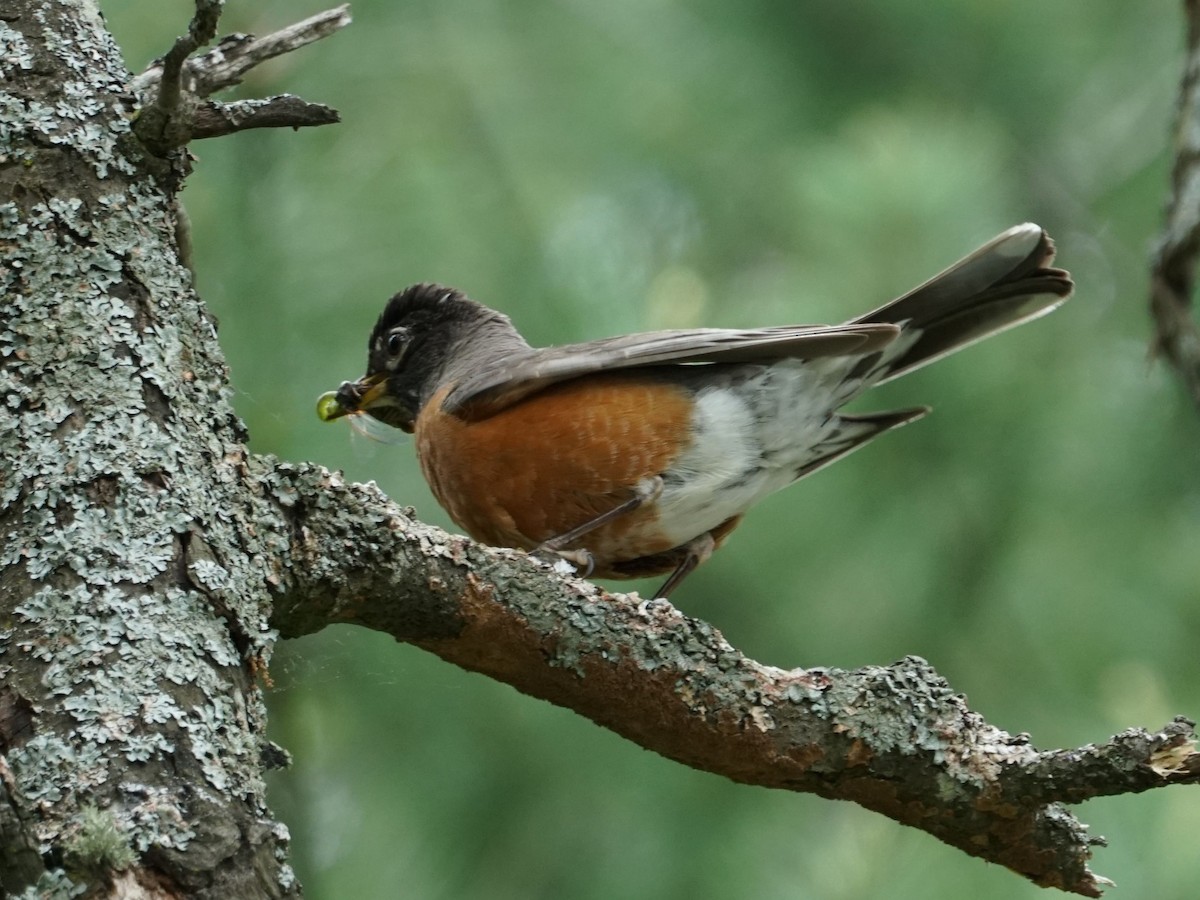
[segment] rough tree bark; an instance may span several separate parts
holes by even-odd
[[[1187,54],[1180,85],[1174,133],[1174,162],[1163,230],[1153,254],[1149,305],[1155,328],[1150,352],[1164,358],[1171,365],[1196,408],[1200,411],[1200,332],[1193,316],[1193,298],[1197,261],[1200,253],[1200,144],[1200,0],[1184,0],[1187,23]]]
[[[1131,729],[1100,745],[1044,753],[981,720],[924,661],[915,658],[855,671],[774,668],[746,659],[703,622],[556,575],[516,552],[488,549],[414,521],[372,487],[346,483],[321,467],[250,455],[228,400],[228,378],[214,328],[182,262],[175,196],[189,163],[184,144],[198,136],[266,124],[309,125],[335,116],[296,98],[263,101],[271,117],[206,99],[259,59],[345,25],[345,9],[333,11],[299,41],[234,39],[207,56],[184,60],[215,34],[219,2],[199,0],[191,29],[155,69],[133,80],[92,5],[76,0],[8,0],[0,14],[0,688],[0,889],[13,896],[298,897],[287,859],[287,832],[266,807],[261,772],[287,756],[265,740],[260,682],[274,641],[345,621],[381,630],[582,714],[672,759],[742,781],[855,801],[1045,885],[1096,897],[1105,881],[1087,869],[1094,839],[1062,803],[1192,781],[1200,775],[1193,723],[1180,718],[1155,734]]]

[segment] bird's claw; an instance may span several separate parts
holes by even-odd
[[[592,553],[585,549],[555,549],[543,544],[530,551],[530,555],[551,564],[554,569],[558,572],[560,564],[565,562],[574,569],[574,573],[577,577],[586,578],[595,570],[595,562]],[[564,572],[560,574],[571,574]]]
[[[670,607],[668,599],[658,596],[653,597],[640,600],[636,609],[636,614],[640,617],[649,620],[653,617],[651,613],[651,607],[655,608]]]

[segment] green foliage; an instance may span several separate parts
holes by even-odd
[[[358,0],[351,29],[266,68],[246,85],[247,95],[290,91],[340,108],[343,125],[300,133],[249,133],[194,147],[200,162],[184,197],[193,219],[198,287],[215,310],[254,449],[341,468],[447,525],[420,478],[410,447],[373,443],[315,419],[313,399],[363,370],[367,332],[387,296],[414,280],[444,280],[511,314],[532,341],[557,342],[675,324],[748,325],[846,319],[905,290],[1007,226],[1030,218],[1049,228],[1080,287],[1064,310],[877,391],[863,408],[934,404],[935,414],[765,503],[674,599],[759,660],[780,666],[881,664],[914,652],[927,658],[991,720],[1044,746],[1071,746],[1200,711],[1198,422],[1169,375],[1147,362],[1146,259],[1167,187],[1167,136],[1183,31],[1176,2],[834,3],[534,0]],[[311,898],[767,898],[1046,897],[1017,878],[852,806],[729,784],[657,758],[582,720],[376,635],[334,628],[281,650],[273,667],[272,730],[297,763],[274,781],[273,804],[293,830],[299,874]],[[1200,808],[1187,790],[1094,801],[1082,813],[1113,844],[1095,860],[1121,897],[1192,898]],[[191,4],[105,0],[105,11],[135,70],[169,46]],[[223,29],[266,32],[323,5],[233,0]]]

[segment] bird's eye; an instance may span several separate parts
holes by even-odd
[[[386,348],[389,357],[396,358],[400,356],[405,347],[405,339],[406,335],[403,329],[398,329],[391,332],[388,337]]]

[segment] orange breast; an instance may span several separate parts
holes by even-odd
[[[690,436],[692,401],[688,392],[665,381],[614,373],[566,382],[524,400],[490,418],[468,422],[439,411],[448,388],[437,392],[416,420],[415,437],[421,467],[436,497],[453,519],[475,539],[494,545],[528,549],[578,526],[628,499],[638,481],[665,472],[677,457]],[[672,549],[656,527],[655,506],[651,503],[583,537],[578,543],[595,555],[598,576],[613,576],[612,565]]]

